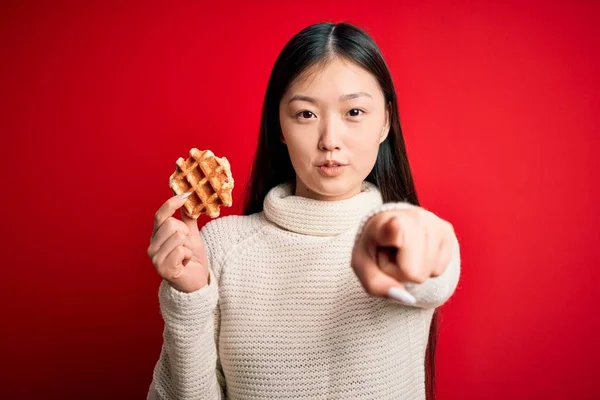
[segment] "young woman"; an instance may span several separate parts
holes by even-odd
[[[274,65],[265,97],[258,148],[248,188],[244,216],[228,216],[208,222],[199,232],[197,222],[182,215],[181,221],[171,216],[185,201],[183,197],[173,196],[158,209],[148,253],[162,280],[159,291],[160,306],[165,325],[163,345],[147,398],[151,399],[422,399],[433,396],[433,368],[424,366],[435,359],[435,310],[453,294],[459,278],[460,265],[459,246],[451,224],[419,207],[400,126],[396,96],[390,73],[376,44],[363,30],[348,24],[321,23],[304,28],[285,46]]]

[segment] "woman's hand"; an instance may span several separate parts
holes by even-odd
[[[185,198],[181,196],[173,196],[162,205],[156,213],[153,231],[147,253],[160,276],[167,281],[177,290],[188,293],[198,290],[207,284],[209,276],[207,259],[204,244],[201,237],[196,220],[189,217],[181,210],[181,221],[172,216],[176,209],[181,208],[185,202]]]
[[[415,304],[416,299],[406,291],[402,283],[408,282],[423,283],[429,278],[438,276],[443,273],[451,260],[453,244],[455,235],[453,227],[450,223],[441,219],[434,214],[418,206],[409,209],[393,210],[380,212],[368,220],[354,246],[352,256],[351,265],[365,290],[371,295],[383,297],[388,296],[407,304]]]

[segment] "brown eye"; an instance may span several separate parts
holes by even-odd
[[[313,117],[314,115],[315,114],[310,111],[301,111],[301,112],[297,114],[297,118],[298,117],[306,119],[309,119]]]
[[[360,115],[363,111],[359,109],[352,109],[349,111],[349,115],[352,117],[356,117]]]

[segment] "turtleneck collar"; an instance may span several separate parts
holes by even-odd
[[[316,200],[294,195],[292,184],[280,184],[269,191],[264,201],[264,213],[267,219],[286,230],[302,234],[314,236],[335,236],[359,224],[362,217],[367,213],[383,203],[380,191],[374,184],[364,181],[360,193],[346,200],[330,201]]]

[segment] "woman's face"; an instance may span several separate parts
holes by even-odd
[[[335,58],[324,65],[314,67],[294,81],[281,100],[279,110],[280,121],[283,135],[282,140],[287,146],[291,160],[296,173],[296,195],[322,200],[342,200],[360,193],[362,183],[371,171],[376,161],[379,145],[387,136],[389,129],[389,114],[383,94],[376,80],[369,72],[354,64],[339,58]]]

